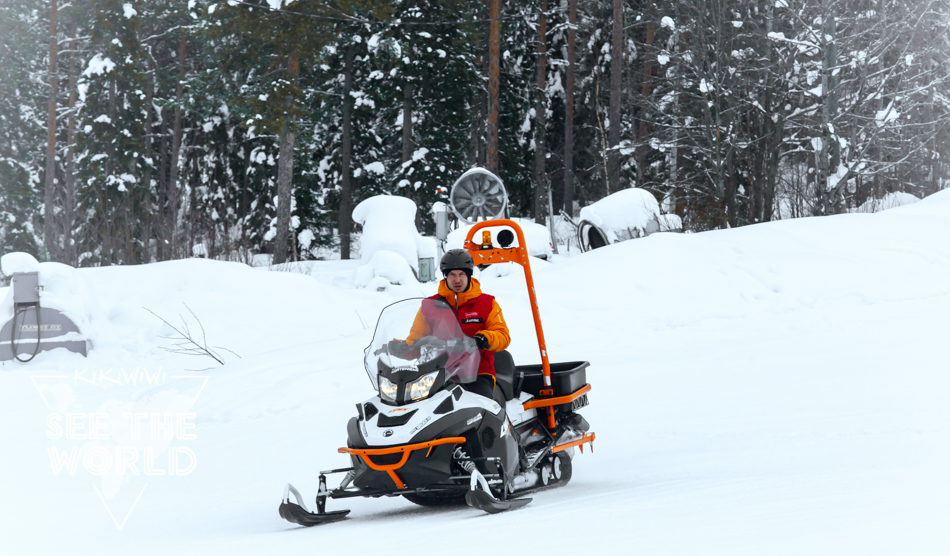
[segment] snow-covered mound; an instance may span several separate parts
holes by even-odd
[[[421,236],[415,227],[416,204],[406,197],[380,195],[361,201],[353,211],[353,220],[363,226],[360,249],[362,265],[356,272],[355,281],[358,288],[384,284],[405,284],[417,279],[420,258],[435,258],[437,251],[434,239]]]
[[[398,298],[435,292],[432,285],[395,286],[383,292],[337,287],[321,278],[204,260],[80,270],[106,321],[97,325],[103,344],[86,358],[60,351],[41,353],[29,365],[0,365],[0,401],[6,426],[0,428],[0,490],[4,500],[0,531],[4,553],[258,554],[366,549],[405,554],[444,549],[458,554],[556,552],[573,543],[594,554],[947,554],[950,547],[945,525],[950,517],[950,412],[946,346],[950,290],[950,190],[886,212],[782,221],[708,233],[654,235],[533,267],[548,348],[553,361],[589,360],[590,406],[581,410],[597,435],[595,450],[575,457],[570,485],[534,494],[532,504],[511,514],[481,515],[466,507],[420,508],[400,498],[330,500],[328,510],[351,508],[350,520],[311,529],[297,529],[277,517],[283,483],[292,482],[312,500],[320,470],[348,466],[348,458],[335,450],[345,441],[346,422],[374,391],[361,366],[379,309]],[[520,365],[539,360],[530,308],[520,272],[481,276],[484,291],[496,296],[512,334],[511,353]],[[209,358],[168,352],[174,331],[142,308],[153,311],[222,355],[223,366]],[[466,540],[484,530],[498,532],[497,542]],[[166,426],[165,413],[181,420],[180,426]],[[403,544],[384,539],[424,539]]]
[[[898,191],[889,193],[879,199],[869,199],[859,206],[852,212],[863,213],[873,213],[915,203],[921,200],[912,194]]]

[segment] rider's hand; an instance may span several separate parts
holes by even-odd
[[[393,356],[400,357],[410,350],[409,346],[406,342],[399,340],[393,339],[388,344],[388,353]]]
[[[491,348],[489,341],[484,336],[480,334],[476,334],[474,337],[476,345],[480,350],[487,350]]]

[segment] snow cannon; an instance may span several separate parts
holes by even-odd
[[[638,188],[630,188],[618,191],[592,204],[581,209],[579,222],[577,226],[577,242],[583,252],[620,242],[647,236],[657,232],[682,232],[682,221],[676,214],[661,214],[659,204],[649,191]]]
[[[11,296],[13,317],[0,328],[0,361],[15,360],[22,363],[30,362],[38,352],[61,348],[86,356],[86,343],[75,323],[58,310],[41,306],[41,293],[44,287],[40,282],[39,265],[33,257],[25,253],[12,253],[2,257],[2,272],[11,277],[11,287],[7,297],[0,308],[0,313],[9,311]]]
[[[484,168],[476,167],[465,172],[455,183],[452,187],[449,196],[450,208],[460,221],[465,224],[472,224],[481,221],[504,218],[508,202],[507,192],[500,178]]]

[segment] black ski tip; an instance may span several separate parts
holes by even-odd
[[[533,500],[530,498],[522,498],[502,501],[496,499],[484,491],[478,490],[474,490],[466,493],[465,498],[467,504],[471,507],[493,514],[515,509],[525,506]]]
[[[297,504],[290,502],[282,502],[279,508],[279,513],[280,517],[292,523],[307,527],[323,524],[344,519],[351,510],[342,510],[317,514],[309,512]]]

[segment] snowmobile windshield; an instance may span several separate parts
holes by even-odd
[[[481,359],[481,354],[473,338],[466,335],[461,328],[455,311],[442,299],[415,298],[401,301],[388,306],[380,314],[372,342],[364,351],[364,365],[374,387],[378,389],[377,378],[383,364],[387,369],[413,371],[426,371],[428,367],[440,367],[445,369],[446,382],[470,383],[476,380]]]

